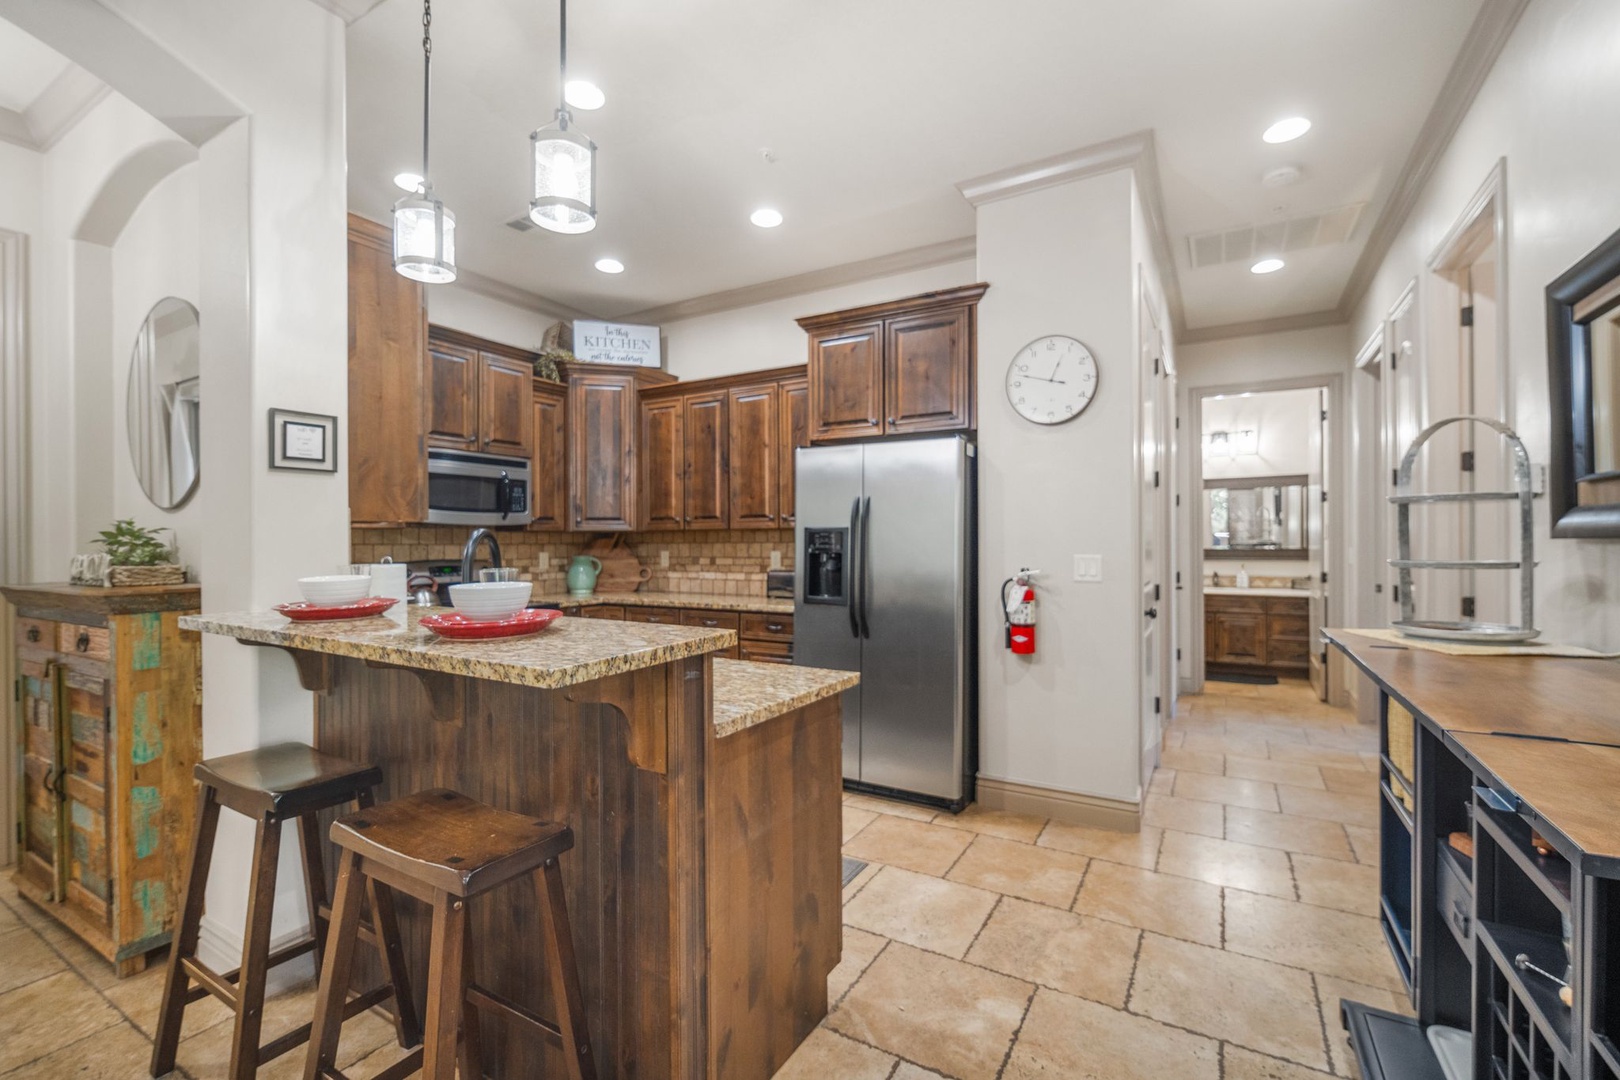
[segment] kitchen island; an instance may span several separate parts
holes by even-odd
[[[184,626],[288,651],[315,700],[315,742],[319,749],[382,767],[385,799],[432,787],[449,787],[490,804],[572,826],[576,846],[561,859],[592,1040],[600,1077],[767,1080],[826,1013],[826,978],[841,954],[841,734],[839,694],[857,682],[854,673],[722,661],[711,655],[736,643],[733,631],[564,617],[535,637],[452,643],[416,627],[423,609],[412,609],[403,627],[385,618],[299,625],[267,612],[194,616]],[[472,907],[476,979],[498,993],[553,1016],[534,895],[522,888],[503,891]],[[485,1067],[495,1077],[562,1075],[560,1053],[545,1042],[493,1023],[484,1025]],[[424,913],[403,896],[398,901],[408,960],[421,999],[429,930]],[[361,967],[355,986],[373,985],[379,973]]]

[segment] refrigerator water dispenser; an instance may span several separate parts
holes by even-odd
[[[849,531],[847,527],[830,528],[805,528],[804,533],[804,603],[846,605],[844,563],[844,553]]]

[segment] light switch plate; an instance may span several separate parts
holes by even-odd
[[[770,555],[769,569],[776,570],[782,569],[782,553],[780,549],[772,549]]]
[[[1103,580],[1102,575],[1102,557],[1098,555],[1089,555],[1077,554],[1073,556],[1074,562],[1074,578],[1075,582],[1094,583],[1099,583]]]
[[[537,572],[545,572],[549,570],[550,556],[548,552],[542,551],[537,554],[536,561],[536,568]]]
[[[667,549],[661,549],[659,553],[659,567],[666,569],[669,567],[669,553]]]

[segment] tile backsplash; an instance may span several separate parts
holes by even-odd
[[[653,576],[640,587],[642,592],[676,592],[737,596],[763,596],[773,551],[780,553],[781,569],[793,569],[793,529],[624,533],[628,546]],[[524,579],[534,581],[538,593],[565,592],[568,561],[600,534],[542,532],[519,529],[495,529],[505,565],[517,567]],[[398,562],[427,560],[458,561],[470,530],[461,526],[424,525],[399,528],[351,530],[351,553],[355,562],[376,562],[386,555]],[[668,567],[660,565],[662,552],[668,552]],[[542,555],[548,566],[541,570]]]

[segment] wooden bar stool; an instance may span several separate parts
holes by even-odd
[[[194,768],[201,790],[180,921],[173,938],[150,1070],[154,1077],[173,1071],[185,1007],[210,993],[232,1007],[235,1015],[228,1080],[252,1080],[258,1067],[307,1041],[312,1025],[308,1023],[260,1047],[267,969],[312,951],[320,968],[331,910],[327,903],[317,812],[356,803],[364,810],[374,805],[373,789],[383,781],[380,769],[334,757],[295,742],[202,761]],[[242,967],[222,974],[195,958],[208,874],[222,805],[256,820],[256,835]],[[421,1033],[405,971],[392,897],[386,886],[371,889],[372,925],[363,929],[368,941],[378,948],[390,981],[342,1003],[346,1017],[393,997],[397,1035],[403,1047],[419,1045]],[[282,823],[297,819],[312,937],[273,952],[269,949]],[[345,933],[356,935],[358,910]]]
[[[501,1014],[562,1049],[572,1080],[594,1080],[596,1072],[590,1048],[558,857],[574,845],[569,827],[494,808],[449,790],[425,791],[338,819],[330,835],[341,850],[333,914],[305,1071],[305,1080],[347,1080],[334,1064],[343,1016],[342,999],[351,963],[362,884],[379,881],[432,905],[425,1044],[380,1074],[376,1080],[397,1080],[421,1070],[425,1080],[453,1080],[459,1060],[463,1080],[480,1079],[479,1010]],[[467,903],[474,897],[533,872],[551,959],[549,978],[560,1014],[554,1023],[473,982]]]

